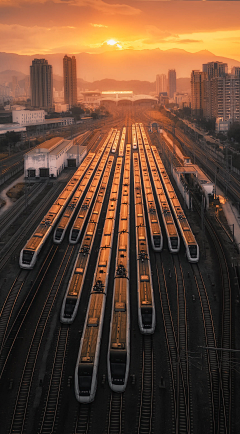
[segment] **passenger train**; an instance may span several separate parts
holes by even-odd
[[[82,403],[89,403],[93,401],[95,396],[97,384],[97,375],[99,359],[101,338],[104,316],[110,263],[115,222],[118,199],[123,159],[118,157],[109,201],[102,236],[93,282],[82,336],[75,371],[75,395],[77,400]]]
[[[144,215],[144,209],[142,197],[142,192],[139,162],[139,158],[136,152],[133,156],[134,178],[134,193],[135,215],[136,239],[137,267],[138,306],[138,319],[140,330],[143,334],[152,334],[155,329],[155,309],[153,289],[151,267],[150,263],[147,238],[147,234]]]
[[[125,139],[126,137],[126,127],[124,127],[122,133],[121,139],[120,141],[119,152],[119,156],[122,157],[124,156]]]
[[[171,253],[175,253],[179,252],[180,246],[180,239],[169,204],[161,181],[151,149],[143,126],[140,126],[143,137],[144,146],[145,148],[148,161],[150,167],[154,185],[157,196],[160,209],[167,237],[168,247]]]
[[[113,295],[112,312],[109,339],[109,343],[107,359],[108,379],[110,387],[114,392],[123,392],[126,387],[129,373],[130,353],[130,315],[129,292],[129,261],[130,239],[129,235],[130,223],[130,181],[131,159],[131,145],[127,144],[123,178],[123,182],[121,202],[119,222],[117,251]]]
[[[141,169],[143,180],[144,195],[145,197],[147,208],[147,215],[149,224],[151,240],[152,248],[156,251],[161,251],[163,247],[163,238],[160,224],[157,211],[154,197],[150,178],[146,159],[144,149],[142,144],[139,144],[139,152],[141,165]]]
[[[36,262],[38,255],[57,221],[65,209],[69,201],[73,195],[81,180],[84,174],[93,160],[95,153],[89,153],[85,158],[71,179],[55,201],[37,228],[20,253],[20,257],[19,262],[20,267],[26,269],[32,269]]]
[[[176,194],[169,178],[165,170],[165,168],[160,157],[156,147],[152,145],[152,150],[155,158],[165,190],[170,202],[173,212],[175,216],[178,227],[181,233],[186,250],[186,254],[189,261],[195,263],[199,261],[199,247],[197,243],[187,219]]]
[[[53,238],[54,243],[59,244],[63,241],[66,232],[71,222],[75,212],[79,204],[79,203],[87,189],[90,181],[97,166],[101,158],[104,151],[104,147],[102,147],[97,153],[88,170],[85,175],[81,181],[72,198],[66,208],[62,217],[56,227],[54,231]]]
[[[98,169],[94,177],[90,187],[77,215],[70,231],[69,240],[70,244],[76,244],[79,240],[82,230],[88,215],[89,209],[94,198],[95,193],[98,187],[102,174],[104,168],[109,154],[111,150],[111,146],[110,140],[100,162]]]
[[[93,207],[84,235],[71,275],[62,305],[60,316],[60,320],[62,323],[71,324],[74,320],[76,316],[79,304],[81,294],[89,261],[90,255],[96,232],[108,184],[114,159],[114,156],[110,156],[106,165],[103,175],[102,181],[96,198]]]

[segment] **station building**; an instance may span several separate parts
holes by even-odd
[[[77,167],[85,156],[87,151],[85,146],[75,145],[77,139],[71,140],[66,140],[61,137],[56,137],[42,143],[24,155],[24,174],[25,178],[37,179],[42,178],[56,178],[62,171],[66,167]]]

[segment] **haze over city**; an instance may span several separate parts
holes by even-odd
[[[219,60],[214,56],[226,57],[240,62],[239,42],[240,34],[239,23],[240,3],[235,1],[133,1],[73,0],[69,1],[1,0],[0,5],[0,28],[1,52],[23,55],[37,55],[44,56],[51,62],[51,55],[59,53],[66,54],[88,53],[93,54],[104,54],[103,62],[107,59],[116,64],[116,74],[121,59],[125,62],[131,57],[135,58],[139,68],[139,60],[142,59],[143,65],[149,57],[155,57],[155,61],[161,61],[161,57],[168,57],[170,61],[169,68],[173,67],[174,56],[181,57],[186,58],[199,59],[199,67],[203,57],[208,57],[208,61]],[[97,70],[90,73],[84,70],[84,65],[78,64],[78,77],[84,77],[90,81],[102,78],[113,78],[113,67],[108,77],[108,69],[105,64],[105,70],[98,74]],[[130,64],[126,78],[144,79],[139,70],[140,77],[137,77],[135,68]],[[186,76],[187,70],[183,68],[177,75],[181,77]],[[81,60],[89,61],[86,54]],[[151,75],[145,74],[145,79],[150,79]],[[233,66],[233,61],[229,61],[229,66]],[[184,50],[176,53],[175,49]],[[197,68],[194,63],[191,69]],[[187,69],[190,71],[190,61]],[[187,55],[194,52],[194,56]]]

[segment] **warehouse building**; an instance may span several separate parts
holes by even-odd
[[[25,178],[56,178],[62,171],[66,167],[77,167],[85,156],[87,152],[86,147],[78,145],[73,145],[73,140],[66,140],[61,137],[56,137],[42,143],[35,148],[26,153],[24,157],[24,172]]]

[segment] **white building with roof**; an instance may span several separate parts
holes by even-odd
[[[17,123],[21,126],[33,125],[39,123],[43,123],[45,120],[45,114],[46,114],[44,110],[12,110],[12,119],[13,123]]]
[[[77,154],[72,140],[66,140],[61,137],[56,137],[42,143],[24,155],[24,176],[27,178],[35,178],[52,177],[56,178],[62,171],[64,168],[69,166],[74,167],[78,166],[86,154],[87,151],[85,146],[79,146],[77,150]],[[73,146],[73,151],[70,150]],[[68,154],[69,150],[71,154]]]

